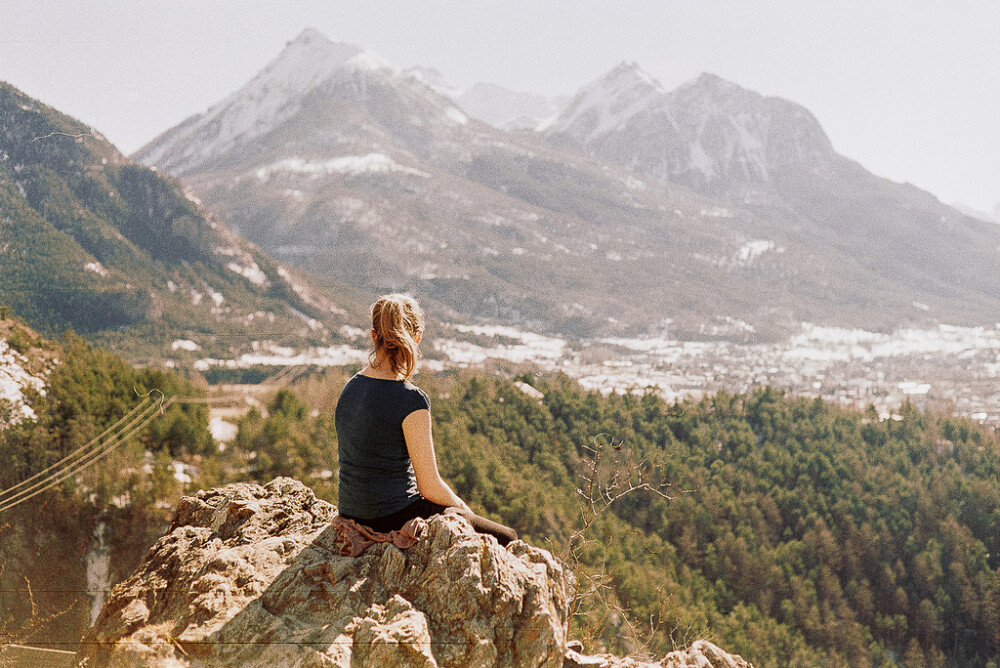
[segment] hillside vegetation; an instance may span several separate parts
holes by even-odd
[[[88,560],[100,533],[104,534],[112,584],[125,578],[162,531],[184,487],[175,475],[174,461],[197,462],[217,451],[208,428],[208,410],[201,404],[177,404],[154,410],[152,422],[98,459],[93,445],[82,452],[95,454],[95,464],[60,482],[49,475],[30,479],[91,443],[145,400],[154,409],[160,397],[199,395],[189,382],[171,373],[153,369],[137,370],[109,352],[94,348],[71,332],[58,342],[45,339],[21,324],[10,320],[1,323],[29,360],[57,359],[48,376],[45,393],[32,396],[36,419],[11,424],[0,419],[0,642],[27,642],[72,650],[89,623],[91,597],[99,594],[88,581]],[[69,464],[88,460],[76,455]],[[69,470],[60,466],[49,473],[54,474]]]
[[[1000,652],[1000,453],[995,435],[970,422],[933,416],[903,405],[900,420],[881,421],[873,412],[848,411],[817,400],[796,399],[770,388],[671,405],[652,395],[605,396],[584,391],[567,377],[518,377],[545,393],[541,400],[501,377],[460,373],[419,378],[432,397],[437,448],[444,475],[475,509],[514,526],[528,540],[575,563],[582,580],[573,633],[595,649],[658,654],[701,636],[761,666],[914,666],[985,665]],[[264,411],[252,411],[241,421],[238,439],[220,452],[207,433],[203,406],[174,406],[140,438],[92,472],[0,517],[7,593],[29,574],[37,590],[74,590],[46,601],[53,611],[82,600],[83,558],[98,516],[108,523],[115,582],[132,569],[161,530],[181,487],[169,468],[175,459],[194,464],[199,472],[187,491],[236,480],[267,480],[289,474],[311,485],[321,497],[336,501],[336,443],[331,410],[349,372],[331,369],[278,393]],[[8,429],[0,446],[0,474],[4,488],[90,437],[134,405],[136,394],[157,386],[169,394],[190,391],[176,376],[133,369],[77,341],[66,347],[68,364],[55,371],[37,423]],[[665,483],[669,499],[643,488],[604,506],[597,493],[621,491],[645,482],[655,490]],[[26,614],[23,601],[8,594],[1,602],[3,617]],[[50,576],[31,556],[55,555],[60,577]],[[72,637],[65,629],[43,632],[38,640]],[[87,620],[79,614],[72,625],[77,638]]]
[[[329,321],[332,303],[307,289],[281,266],[230,231],[184,192],[179,183],[126,159],[96,131],[0,82],[0,300],[35,329],[53,335],[70,328],[91,340],[128,355],[131,360],[161,359],[174,339],[195,340],[209,354],[232,356],[236,347],[252,338],[273,338],[306,346],[333,338],[317,335],[307,324],[309,318]]]
[[[1000,532],[1000,453],[995,435],[967,421],[935,417],[903,405],[901,420],[880,420],[874,412],[848,411],[819,400],[795,399],[768,387],[740,396],[721,394],[705,401],[669,405],[653,395],[604,396],[583,391],[569,378],[527,379],[546,395],[539,401],[501,378],[456,375],[421,380],[432,396],[437,448],[444,475],[474,507],[517,528],[530,541],[577,561],[583,575],[605,574],[591,581],[584,577],[576,632],[619,652],[645,648],[656,655],[695,637],[705,637],[761,666],[943,666],[985,662],[1000,650]],[[334,439],[330,409],[343,375],[305,383],[297,394],[281,393],[267,418],[252,413],[243,421],[237,443],[226,455],[268,463],[256,473],[262,480],[280,474],[298,476],[335,500],[335,478],[323,478]],[[643,480],[653,486],[669,482],[670,500],[641,488],[618,499],[574,542],[571,537],[581,526],[588,479],[594,476],[594,450],[602,452],[596,486],[612,490],[640,482],[639,474],[615,484],[614,473],[627,474],[630,464],[645,463]],[[309,418],[309,399],[323,410]]]

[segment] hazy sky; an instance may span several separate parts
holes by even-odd
[[[916,184],[947,202],[959,201],[987,210],[1000,200],[1000,15],[1000,0],[953,0],[949,2],[878,0],[827,2],[803,0],[584,0],[479,2],[475,0],[301,0],[0,0],[0,79],[96,128],[128,154],[156,135],[224,97],[249,79],[306,27],[315,27],[332,39],[369,48],[400,67],[422,65],[437,68],[453,85],[464,87],[481,80],[524,91],[568,95],[622,61],[635,61],[669,89],[708,71],[762,94],[783,97],[804,105],[817,116],[838,151],[884,177]]]

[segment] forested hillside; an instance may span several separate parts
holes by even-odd
[[[578,632],[621,652],[643,647],[657,654],[694,637],[706,637],[760,666],[902,666],[984,665],[1000,651],[1000,454],[996,437],[971,422],[935,417],[903,405],[900,420],[880,420],[874,412],[851,412],[818,400],[795,399],[767,387],[742,396],[722,394],[703,402],[669,405],[654,396],[603,396],[582,391],[570,378],[526,379],[545,394],[539,401],[504,379],[458,376],[422,379],[432,397],[437,447],[444,474],[473,506],[516,527],[530,541],[579,560],[581,572],[608,576],[584,583]],[[299,392],[325,409],[315,418],[289,393],[276,402],[270,418],[252,414],[242,424],[239,442],[227,455],[265,453],[269,475],[293,474],[333,496],[335,478],[324,478],[325,440],[334,440],[329,411],[341,378],[310,381]],[[594,465],[595,449],[601,453],[595,487],[617,493],[644,481],[655,487],[666,481],[671,500],[641,488],[620,498],[567,550],[573,532],[581,528]],[[635,629],[612,614],[624,610]]]
[[[34,328],[51,335],[69,328],[135,360],[163,359],[175,339],[192,340],[209,353],[229,356],[250,338],[271,338],[308,346],[338,335],[314,332],[336,311],[329,299],[307,287],[281,266],[230,231],[186,193],[178,183],[126,159],[96,131],[0,81],[0,300]]]
[[[651,394],[619,396],[585,392],[568,377],[517,377],[543,393],[543,399],[508,378],[460,373],[421,376],[418,383],[431,394],[438,454],[444,475],[475,509],[511,524],[528,540],[575,563],[582,580],[575,633],[589,648],[659,654],[695,638],[706,638],[760,666],[985,666],[1000,650],[1000,452],[996,436],[971,422],[932,416],[903,405],[900,420],[881,420],[872,412],[851,412],[817,400],[794,399],[772,389],[670,405]],[[203,407],[178,405],[112,460],[0,518],[2,559],[8,564],[3,590],[22,588],[34,555],[51,554],[61,573],[32,583],[37,591],[83,589],[82,559],[98,517],[109,523],[114,582],[122,578],[162,529],[176,494],[231,481],[293,475],[330,500],[336,501],[336,446],[331,410],[349,371],[332,370],[306,378],[242,419],[236,441],[220,452],[207,434]],[[173,376],[132,369],[78,342],[69,342],[67,358],[78,362],[55,370],[37,422],[7,430],[0,452],[4,488],[103,429],[135,404],[137,394],[158,386],[169,394],[193,391]],[[47,611],[88,604],[78,592],[49,597]],[[23,599],[4,594],[2,616],[25,615]],[[192,464],[193,481],[183,484],[171,472],[175,459]],[[48,629],[36,641],[70,636]]]
[[[71,649],[91,620],[90,607],[102,589],[124,578],[162,531],[184,486],[177,474],[177,464],[211,458],[217,448],[208,430],[208,411],[204,405],[193,403],[166,405],[166,398],[200,394],[189,382],[169,372],[152,369],[137,370],[110,353],[95,348],[71,333],[58,342],[46,340],[16,321],[0,320],[9,340],[12,335],[33,368],[50,359],[44,392],[28,396],[36,418],[12,423],[0,418],[0,642],[27,642]],[[91,570],[100,562],[110,570],[99,577]]]
[[[602,441],[609,466],[622,470],[623,453],[648,463],[652,475],[673,483],[672,501],[637,490],[611,505],[615,516],[593,526],[584,560],[609,574],[619,599],[640,625],[659,625],[651,644],[658,652],[685,635],[707,636],[759,666],[981,665],[1000,651],[1000,457],[996,438],[970,423],[930,416],[904,406],[901,420],[880,421],[874,412],[852,413],[817,400],[793,399],[766,388],[744,396],[720,395],[700,403],[667,405],[654,396],[602,396],[584,392],[566,378],[534,383],[546,396],[540,403],[505,382],[483,379],[442,385],[435,404],[440,448],[448,473],[463,494],[540,542],[556,539],[577,520],[573,487],[588,468],[586,446]]]

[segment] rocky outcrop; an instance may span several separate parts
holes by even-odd
[[[585,656],[568,646],[567,630],[573,575],[547,552],[516,540],[504,549],[493,538],[476,534],[463,518],[447,514],[430,520],[416,544],[404,551],[387,542],[374,545],[358,558],[340,556],[341,545],[330,523],[337,511],[295,480],[280,477],[267,485],[235,484],[182,498],[168,532],[151,549],[137,572],[113,590],[97,621],[84,637],[78,658],[84,666],[284,666],[288,667],[359,666],[469,667],[474,666],[640,666],[645,664],[608,656]],[[743,663],[721,663],[705,652],[706,660],[655,664],[670,666],[747,666]]]
[[[621,658],[606,654],[586,656],[573,649],[568,649],[563,668],[754,668],[740,656],[731,655],[709,642],[700,640],[693,643],[688,649],[671,652],[658,662],[652,663],[637,660],[629,657]]]

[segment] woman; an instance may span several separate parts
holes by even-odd
[[[502,546],[518,537],[510,528],[475,515],[440,476],[433,447],[429,398],[424,392],[408,381],[415,370],[423,328],[423,313],[414,299],[400,293],[382,296],[371,308],[373,352],[369,355],[369,364],[348,382],[338,400],[335,417],[340,463],[338,499],[341,516],[383,533],[400,529],[407,521],[418,517],[427,518],[447,510],[466,517],[477,531],[495,536]]]

